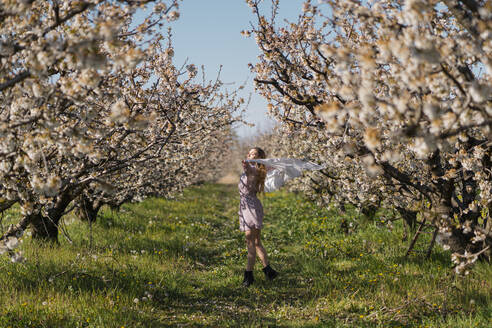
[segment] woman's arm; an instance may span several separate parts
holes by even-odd
[[[255,173],[255,169],[254,166],[244,160],[242,161],[243,171],[248,175],[250,175]]]
[[[243,160],[242,162],[243,166],[244,173],[245,173],[247,177],[247,181],[254,183],[257,177],[257,170],[256,166],[249,162],[247,162]]]

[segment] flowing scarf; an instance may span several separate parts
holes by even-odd
[[[265,180],[264,189],[265,192],[271,192],[278,189],[290,180],[301,176],[303,170],[320,170],[327,167],[310,162],[303,161],[298,159],[286,158],[272,158],[270,159],[256,159],[246,160],[246,162],[253,162],[262,164],[267,167],[267,172]]]

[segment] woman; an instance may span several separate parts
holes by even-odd
[[[272,280],[279,274],[270,267],[267,254],[261,242],[261,230],[263,226],[263,208],[261,203],[257,196],[257,192],[263,192],[266,173],[266,169],[265,165],[256,163],[249,163],[243,160],[242,162],[244,173],[241,175],[238,187],[240,196],[239,221],[241,231],[245,232],[248,255],[246,268],[244,275],[243,285],[247,287],[254,283],[253,270],[257,254],[264,266],[263,271],[268,279]],[[265,153],[261,148],[255,147],[250,150],[246,159],[266,159]]]

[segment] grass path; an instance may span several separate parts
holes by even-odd
[[[127,204],[117,213],[105,208],[92,228],[92,245],[89,225],[72,218],[67,218],[65,229],[73,243],[61,235],[59,247],[47,247],[25,237],[21,248],[28,261],[22,264],[14,264],[0,256],[0,328],[7,327],[488,327],[492,326],[492,267],[488,264],[479,264],[474,272],[463,279],[453,276],[448,253],[437,247],[430,260],[424,260],[421,254],[414,254],[407,259],[403,257],[406,245],[401,242],[402,228],[396,223],[390,232],[384,219],[370,222],[349,211],[344,216],[318,207],[298,194],[281,192],[265,195],[262,200],[266,213],[263,239],[273,267],[280,272],[280,277],[272,282],[265,280],[258,261],[255,272],[255,283],[249,288],[240,287],[246,254],[243,234],[238,231],[237,213],[238,197],[235,186],[210,184],[188,189],[175,200],[150,199],[138,204]],[[15,210],[4,215],[3,224],[13,221],[18,214]],[[343,221],[349,228],[348,232],[341,228]]]

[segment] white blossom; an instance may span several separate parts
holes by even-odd
[[[474,81],[469,89],[470,94],[474,102],[481,103],[487,100],[492,97],[492,89],[488,86],[479,84],[478,82]]]
[[[178,11],[172,11],[168,13],[168,17],[167,15],[169,21],[173,21],[178,19],[180,15]]]
[[[111,109],[110,120],[116,123],[123,123],[128,121],[129,120],[130,112],[129,108],[123,100],[119,100],[112,105]]]

